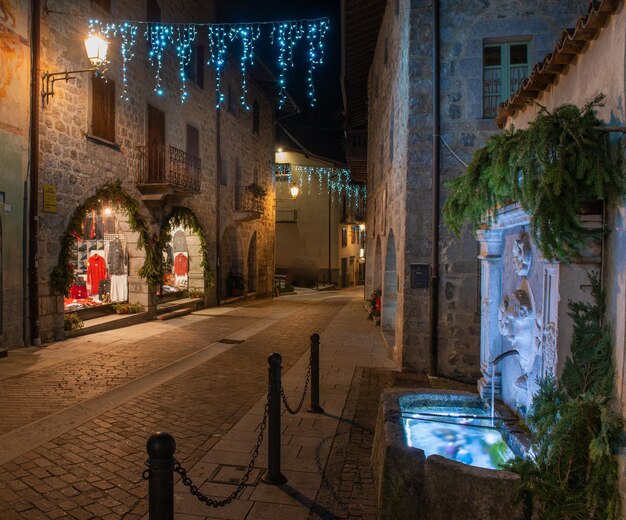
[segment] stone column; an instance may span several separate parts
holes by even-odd
[[[477,231],[477,238],[480,242],[481,278],[481,332],[480,351],[481,371],[483,376],[478,383],[478,390],[483,398],[490,398],[492,385],[492,369],[490,361],[501,352],[501,338],[498,327],[498,313],[502,295],[502,252],[504,244],[503,237],[503,230],[495,229],[486,229]],[[497,396],[501,393],[499,367],[495,373],[494,390]]]

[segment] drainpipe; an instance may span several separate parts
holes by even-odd
[[[39,205],[38,193],[39,189],[39,112],[40,100],[39,89],[41,76],[40,55],[40,44],[41,10],[40,0],[33,0],[31,36],[32,61],[31,92],[30,107],[31,111],[30,132],[30,184],[29,229],[29,245],[28,268],[30,334],[30,343],[38,347],[41,343],[39,321],[38,254],[38,231],[39,217],[38,213]]]
[[[440,0],[433,0],[433,52],[432,56],[433,64],[433,128],[432,151],[433,155],[432,172],[432,201],[431,264],[430,302],[430,375],[436,376],[438,372],[438,323],[439,301],[439,248],[440,196],[440,72]]]
[[[220,219],[221,207],[221,181],[222,169],[221,146],[221,108],[216,109],[216,273],[215,277],[216,299],[216,304],[220,306],[221,296],[221,276],[220,253],[220,242],[221,238],[220,233],[220,227],[221,223]]]

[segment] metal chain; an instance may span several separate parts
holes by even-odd
[[[282,384],[281,383],[280,393],[282,401],[288,413],[295,415],[300,412],[304,403],[308,390],[310,380],[311,372],[311,358],[310,356],[307,372],[305,379],[305,384],[303,393],[298,406],[294,409],[291,408],[287,400]]]
[[[180,475],[183,485],[189,488],[191,494],[207,505],[215,508],[224,506],[230,503],[237,498],[244,488],[254,467],[255,461],[258,456],[263,439],[265,430],[267,425],[267,421],[269,410],[269,393],[268,391],[263,418],[259,425],[259,434],[255,445],[252,451],[252,457],[248,465],[244,474],[240,480],[235,491],[234,491],[227,497],[221,500],[213,499],[201,493],[193,483],[190,477],[187,476],[187,472],[177,460],[174,464],[173,470]]]

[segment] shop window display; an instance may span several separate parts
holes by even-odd
[[[72,262],[73,266],[74,278],[70,291],[69,298],[65,298],[64,307],[65,312],[72,312],[87,308],[128,301],[128,254],[125,234],[121,231],[119,220],[110,208],[105,208],[100,212],[92,211],[84,220],[80,236],[77,237]]]
[[[166,244],[164,255],[164,275],[162,289],[162,295],[180,292],[188,290],[189,286],[189,250],[184,228],[173,229],[171,241]]]

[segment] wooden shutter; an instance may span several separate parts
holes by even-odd
[[[192,156],[198,158],[200,157],[199,130],[191,125],[187,125],[187,153]]]
[[[157,0],[148,0],[146,5],[147,9],[146,16],[147,14],[147,21],[154,22],[161,22],[161,10]]]
[[[92,85],[92,135],[111,142],[115,142],[115,82],[111,80],[107,80],[101,77],[93,77]]]

